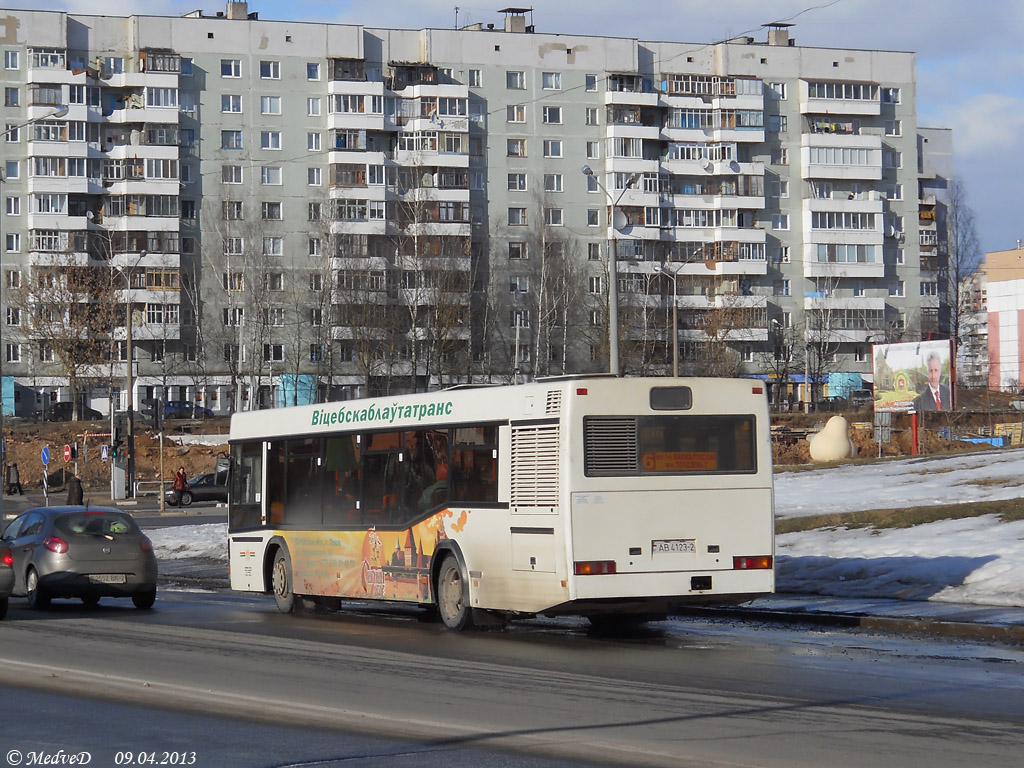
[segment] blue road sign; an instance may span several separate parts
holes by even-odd
[[[101,446],[101,460],[105,462],[109,460],[109,445],[105,444]]]
[[[44,446],[41,451],[41,456],[42,462],[45,466],[49,464],[50,458],[50,451],[48,446]]]

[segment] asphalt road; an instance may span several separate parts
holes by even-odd
[[[424,766],[439,748],[453,764],[501,765],[482,756],[510,753],[508,765],[535,765],[528,760],[568,760],[590,765],[755,766],[1017,766],[1024,741],[1024,650],[904,638],[848,630],[783,627],[707,619],[668,622],[654,630],[625,638],[593,635],[582,621],[524,621],[505,632],[450,633],[412,609],[353,608],[334,615],[279,615],[270,599],[223,592],[201,593],[164,589],[153,612],[140,612],[113,601],[92,611],[70,600],[38,614],[16,599],[1,629],[0,684],[72,698],[99,697],[119,705],[168,707],[185,714],[365,739],[391,750],[401,738],[402,755],[417,755]],[[338,742],[324,741],[313,751],[254,729],[246,731],[265,757],[259,763],[218,753],[207,765],[286,765],[321,757],[338,759]],[[91,706],[76,710],[81,727],[59,733],[65,750],[93,741],[95,724],[80,714]],[[187,732],[174,728],[160,748],[179,749]],[[146,748],[131,735],[124,748]],[[5,747],[12,734],[1,725]]]

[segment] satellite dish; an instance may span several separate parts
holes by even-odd
[[[741,169],[739,164],[736,160],[732,160],[729,165],[730,170],[734,173],[739,173]]]
[[[628,223],[625,214],[619,209],[615,207],[613,214],[613,218],[612,222],[614,229],[621,232],[625,229]]]
[[[703,168],[704,171],[710,173],[714,170],[714,164],[709,160],[704,163]]]

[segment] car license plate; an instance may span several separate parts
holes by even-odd
[[[656,555],[663,554],[672,554],[695,553],[696,549],[695,540],[691,539],[676,539],[672,540],[652,540],[652,554]]]
[[[93,574],[89,576],[90,583],[117,584],[122,584],[126,583],[126,574]]]

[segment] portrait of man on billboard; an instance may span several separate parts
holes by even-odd
[[[951,407],[950,387],[942,383],[943,367],[944,361],[938,352],[931,352],[926,360],[928,381],[926,386],[920,391],[914,401],[914,410],[918,412],[925,411],[948,411]]]

